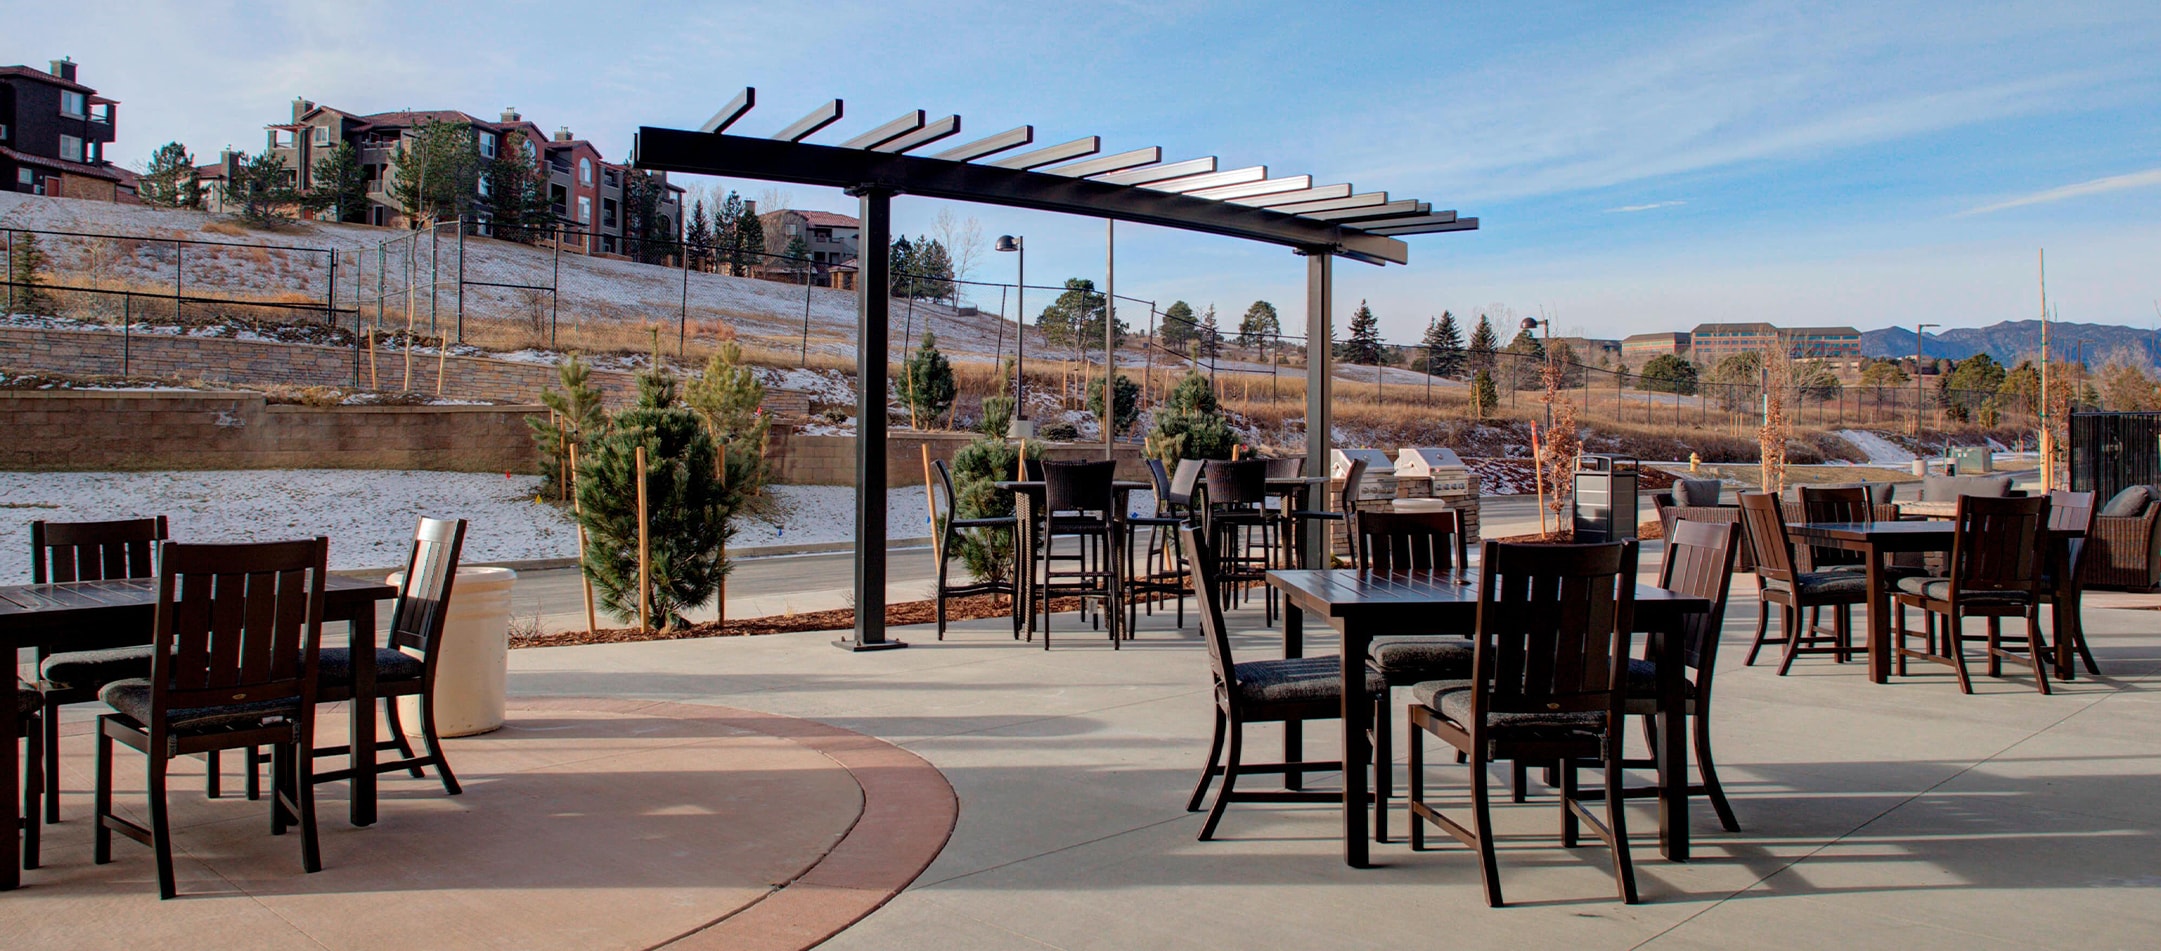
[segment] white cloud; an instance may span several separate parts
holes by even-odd
[[[1633,213],[1683,205],[1687,203],[1682,200],[1671,200],[1642,204],[1627,205],[1606,209],[1606,213]]]
[[[2012,199],[1967,210],[1960,216],[1984,214],[2013,208],[2083,197],[2126,189],[2161,185],[2161,167],[2142,171],[2105,177],[2045,190]]]

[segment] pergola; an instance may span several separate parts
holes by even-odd
[[[1391,200],[1386,192],[1357,192],[1350,184],[1314,185],[1309,174],[1272,176],[1265,165],[1219,170],[1213,156],[1165,163],[1159,146],[1104,155],[1096,135],[1034,149],[1034,127],[1024,126],[924,155],[911,154],[960,134],[960,116],[929,120],[920,108],[832,146],[805,141],[843,118],[843,102],[835,98],[766,139],[727,133],[755,104],[755,89],[746,88],[697,130],[641,127],[632,152],[636,168],[840,188],[859,199],[860,234],[855,598],[855,631],[842,646],[861,651],[905,645],[886,639],[887,445],[889,298],[871,290],[889,286],[890,199],[906,194],[1134,222],[1276,244],[1307,257],[1307,474],[1326,475],[1330,460],[1332,261],[1336,256],[1377,265],[1408,263],[1404,236],[1476,229],[1479,222],[1416,200]]]

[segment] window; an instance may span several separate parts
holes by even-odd
[[[315,126],[313,132],[313,140],[315,145],[328,145],[330,141],[330,129],[326,126]]]
[[[590,160],[585,158],[580,158],[578,163],[579,183],[583,185],[591,185],[593,180],[592,173],[592,164]]]
[[[492,159],[497,156],[497,136],[491,133],[479,133],[478,139],[480,152],[484,157]]]
[[[63,115],[73,117],[85,117],[87,112],[87,103],[85,95],[79,92],[63,90],[61,96],[61,111]]]
[[[84,161],[84,141],[79,137],[62,134],[59,138],[60,142],[60,157],[69,161],[80,162]]]
[[[477,178],[476,186],[477,194],[482,197],[490,197],[492,193],[489,176],[482,175]]]
[[[603,176],[604,184],[609,187],[619,187],[619,181],[618,173],[615,169],[609,168],[603,170]]]
[[[536,149],[533,143],[529,138],[525,138],[520,143],[522,153],[527,160],[533,159],[536,153]]]
[[[617,202],[612,199],[603,199],[602,206],[602,223],[604,227],[615,227],[617,218]]]
[[[577,215],[576,220],[580,223],[589,223],[591,219],[591,197],[581,196],[577,200]]]

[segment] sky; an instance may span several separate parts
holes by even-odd
[[[28,0],[0,0],[0,64],[75,58],[83,82],[122,102],[112,159],[137,166],[162,142],[180,140],[207,162],[224,146],[254,150],[296,96],[357,112],[447,107],[486,117],[513,106],[546,130],[566,126],[621,160],[638,126],[694,127],[744,86],[756,86],[760,105],[731,132],[768,135],[831,97],[844,99],[846,119],[812,140],[832,144],[914,108],[962,115],[962,141],[1032,122],[1039,144],[1101,134],[1106,153],[1159,144],[1167,161],[1214,154],[1223,168],[1251,165],[1426,201],[1481,220],[1479,231],[1411,237],[1409,266],[1336,265],[1336,325],[1367,301],[1390,340],[1412,342],[1438,314],[1551,317],[1554,333],[1614,337],[1718,321],[1763,320],[1786,325],[1984,325],[2040,313],[2036,253],[2047,251],[2048,300],[2062,320],[2152,327],[2161,317],[2161,3],[1604,4],[1061,2],[581,3],[79,3],[58,17]],[[1304,321],[1304,263],[1285,248],[1127,224],[1116,230],[1116,290],[1123,297],[1215,307],[1227,327],[1257,298],[1276,303],[1288,330]],[[1105,276],[1105,224],[1091,219],[902,197],[894,202],[897,231],[928,233],[941,209],[978,220],[984,236],[1025,235],[1031,285]],[[855,201],[833,190],[676,176],[678,184],[782,197],[794,207],[853,212]],[[984,250],[968,278],[1011,282],[1016,256]]]

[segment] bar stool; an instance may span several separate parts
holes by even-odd
[[[1050,648],[1051,600],[1060,595],[1099,600],[1102,607],[1096,620],[1107,627],[1114,650],[1124,635],[1121,605],[1121,558],[1115,557],[1123,536],[1123,520],[1115,506],[1114,461],[1091,462],[1047,462],[1043,465],[1046,501],[1039,559],[1043,574],[1042,623],[1045,650]],[[1081,545],[1073,555],[1054,555],[1053,549],[1058,537],[1076,538]],[[1070,570],[1056,570],[1055,563],[1072,563]]]
[[[1242,591],[1250,599],[1249,583],[1263,581],[1267,570],[1275,566],[1277,520],[1266,509],[1268,460],[1251,459],[1235,461],[1210,461],[1205,466],[1206,503],[1202,518],[1212,547],[1220,560],[1216,576],[1224,603],[1232,603]],[[1272,589],[1264,596],[1264,617],[1271,625],[1275,617],[1275,599]]]

